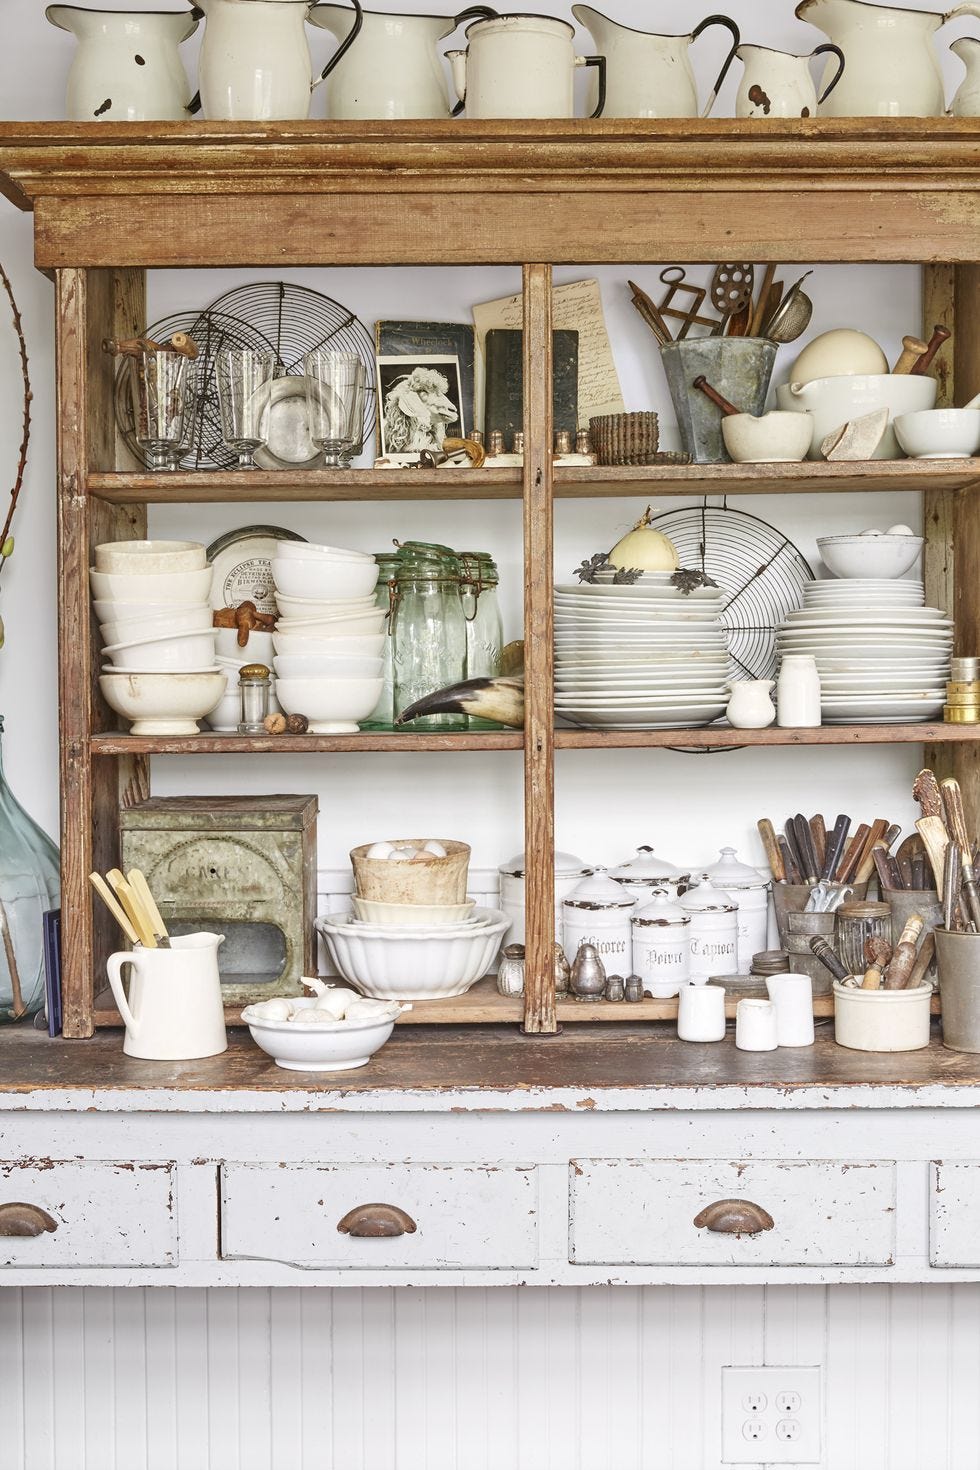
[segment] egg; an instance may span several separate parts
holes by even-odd
[[[313,1009],[307,1009],[297,1012],[292,1019],[292,1024],[308,1026],[330,1024],[336,1024],[337,1018],[327,1011],[317,1008]]]
[[[356,992],[346,987],[333,987],[319,996],[317,1003],[317,1010],[328,1012],[332,1020],[343,1019],[351,1002],[359,998]]]
[[[417,850],[413,847],[395,848],[389,855],[389,861],[405,862],[413,860],[417,855]]]
[[[900,523],[889,528],[886,534],[898,536],[914,536],[915,534],[911,527]]]
[[[423,852],[438,858],[444,858],[448,855],[445,846],[440,842],[434,840],[426,841]]]
[[[357,1021],[380,1020],[384,1018],[390,1018],[397,1014],[399,1009],[398,1003],[369,998],[358,997],[349,1007],[344,1018],[349,1021]]]
[[[251,1009],[254,1018],[269,1021],[288,1021],[292,1013],[292,1005],[288,999],[276,997],[253,1005]]]
[[[389,842],[376,842],[370,846],[366,855],[367,858],[373,860],[385,860],[391,858],[395,851],[394,845]]]
[[[883,534],[880,530],[871,528],[860,533],[863,536],[879,536]]]

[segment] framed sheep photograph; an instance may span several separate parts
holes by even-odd
[[[441,450],[444,439],[465,437],[465,430],[459,358],[454,355],[403,355],[377,357],[381,453],[384,458],[415,462],[423,450]]]

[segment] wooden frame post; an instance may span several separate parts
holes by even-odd
[[[525,449],[524,453],[523,516],[525,580],[524,610],[525,664],[525,747],[524,754],[526,946],[524,1031],[533,1034],[554,1034],[557,1030],[553,948],[555,927],[554,859],[553,496],[553,425],[552,268],[546,264],[524,266],[523,360]]]

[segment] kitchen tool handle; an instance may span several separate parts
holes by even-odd
[[[824,863],[820,875],[821,880],[826,881],[832,880],[838,866],[850,826],[850,818],[843,813],[837,817],[833,830],[827,841]]]
[[[110,956],[107,961],[107,973],[112,993],[127,1030],[135,1040],[139,1033],[139,1024],[129,1006],[122,981],[122,968],[126,965],[135,965],[136,961],[134,955],[129,952],[120,952]]]
[[[874,869],[873,851],[876,845],[883,840],[888,824],[886,819],[878,819],[872,824],[862,849],[851,881],[858,884],[865,883],[869,880]]]
[[[826,857],[827,837],[825,822],[822,814],[817,814],[809,820],[811,834],[818,866],[817,876],[819,880]]]
[[[844,53],[839,47],[831,43],[819,45],[811,54],[811,59],[823,54],[834,54],[838,59],[839,65],[836,73],[830,83],[818,98],[818,105],[823,103],[835,89],[842,78],[846,65]]]
[[[804,864],[804,875],[808,884],[815,885],[819,880],[819,870],[815,848],[809,823],[803,814],[797,814],[794,820],[794,829],[796,837],[796,844]]]
[[[739,1236],[754,1235],[773,1229],[775,1223],[771,1215],[759,1205],[749,1200],[739,1199],[722,1199],[706,1206],[694,1219],[695,1227],[717,1233]]]
[[[942,346],[951,336],[950,329],[938,324],[934,328],[933,334],[926,351],[918,360],[911,369],[911,374],[917,376],[926,375],[936,355]]]
[[[944,15],[943,20],[944,24],[952,19],[967,16],[980,18],[980,4],[972,3],[962,3]]]
[[[746,335],[750,337],[758,337],[768,316],[768,306],[769,298],[778,265],[774,262],[766,265],[759,296],[752,314]]]
[[[354,23],[348,35],[331,57],[318,78],[314,82],[311,90],[315,90],[333,71],[358,37],[363,25],[363,12],[361,0],[350,0],[355,13]]]
[[[0,1204],[0,1238],[36,1238],[43,1234],[56,1231],[59,1225],[48,1212],[38,1206],[26,1202],[13,1201]]]
[[[358,1238],[391,1238],[417,1232],[415,1220],[399,1207],[383,1203],[370,1203],[354,1207],[338,1222],[337,1231]]]
[[[924,983],[925,976],[935,957],[936,944],[934,931],[930,930],[924,939],[906,984],[905,988],[912,989],[916,988]]]
[[[785,882],[787,876],[782,856],[772,823],[769,819],[759,819],[757,826],[766,854],[773,877],[776,882]]]
[[[815,956],[836,979],[842,981],[848,978],[849,973],[836,952],[823,936],[813,936],[809,942],[810,949]]]
[[[134,945],[142,944],[139,935],[101,874],[94,872],[90,874],[90,881],[98,893],[130,943]]]
[[[598,103],[593,113],[589,115],[590,119],[596,119],[601,116],[605,106],[607,89],[607,61],[605,55],[594,55],[590,56],[575,56],[574,67],[593,67],[597,69],[598,75]]]
[[[709,383],[703,373],[693,380],[692,386],[698,389],[716,405],[725,417],[740,415],[741,411],[734,406]]]
[[[836,877],[838,882],[843,883],[853,882],[855,873],[862,856],[871,828],[866,824],[861,824],[852,838],[841,861]]]
[[[922,811],[923,816],[944,818],[945,809],[938,780],[931,768],[924,768],[918,773],[913,782],[912,792]]]
[[[164,921],[144,875],[140,869],[134,868],[127,874],[127,880],[141,902],[149,920],[154,937],[162,947],[170,947],[169,935]]]
[[[892,375],[910,375],[915,364],[928,350],[928,344],[913,336],[907,334],[903,339],[903,350],[892,371]]]
[[[785,833],[777,838],[778,844],[782,858],[787,882],[793,885],[802,885],[803,877],[795,854]]]
[[[734,20],[722,15],[712,15],[704,19],[694,30],[691,35],[691,42],[696,41],[708,27],[719,25],[728,30],[733,37],[733,44],[724,62],[701,115],[703,119],[709,116],[720,90],[735,59],[741,40],[740,30]]]

